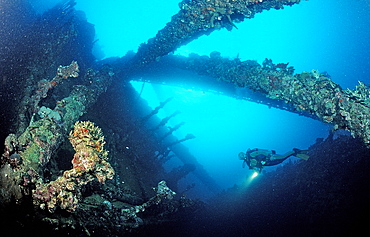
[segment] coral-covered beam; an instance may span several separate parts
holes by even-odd
[[[316,115],[321,121],[334,124],[334,129],[342,129],[349,130],[354,137],[358,137],[362,139],[366,145],[370,147],[370,88],[360,81],[355,90],[344,90],[330,79],[328,75],[320,73],[316,70],[293,75],[294,69],[287,64],[281,63],[277,64],[273,64],[271,60],[266,59],[261,66],[255,61],[241,61],[238,59],[231,60],[221,57],[219,53],[213,52],[210,57],[193,55],[188,58],[182,57],[177,57],[177,66],[183,68],[194,71],[201,74],[211,76],[225,82],[232,83],[237,87],[244,87],[265,94],[272,99],[282,100],[291,105],[297,110],[304,111]]]
[[[301,0],[183,0],[179,5],[180,11],[172,17],[171,21],[161,30],[157,34],[154,38],[149,39],[147,43],[141,44],[131,64],[132,70],[136,68],[159,59],[162,56],[174,51],[179,47],[203,35],[207,35],[216,30],[224,27],[230,30],[237,27],[234,23],[243,21],[246,18],[253,18],[256,13],[271,9],[282,9],[284,5],[290,6],[299,3]]]

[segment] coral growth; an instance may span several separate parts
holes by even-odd
[[[72,161],[73,169],[67,171],[63,174],[67,178],[76,177],[80,177],[84,174],[87,179],[91,179],[92,172],[95,175],[99,182],[104,183],[106,179],[112,179],[114,172],[107,160],[108,152],[104,148],[105,141],[100,128],[95,126],[92,122],[87,121],[81,122],[79,121],[75,123],[74,130],[70,132],[69,139],[76,152]]]
[[[108,179],[113,179],[114,171],[107,159],[108,152],[104,148],[105,141],[100,128],[96,126],[90,121],[79,122],[79,121],[75,123],[74,130],[70,132],[69,139],[76,152],[72,161],[73,168],[64,172],[64,174],[48,184],[37,184],[36,188],[33,192],[33,198],[34,204],[39,206],[43,209],[47,208],[49,212],[54,212],[58,206],[61,208],[72,212],[76,210],[78,201],[80,196],[80,188],[84,185],[90,182],[96,178],[100,183],[104,183]]]
[[[71,77],[73,77],[75,78],[79,76],[78,71],[79,73],[79,67],[76,61],[72,61],[70,65],[68,66],[59,66],[57,70],[57,74],[54,80],[57,84],[59,81],[59,80],[64,79]]]

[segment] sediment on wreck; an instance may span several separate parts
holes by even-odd
[[[179,47],[188,43],[203,35],[207,35],[218,29],[225,28],[229,30],[237,27],[234,23],[240,22],[246,19],[253,18],[256,13],[260,13],[264,10],[275,9],[282,9],[286,6],[291,6],[300,2],[300,0],[237,0],[233,1],[225,0],[199,0],[189,1],[185,0],[179,3],[180,11],[172,17],[171,21],[152,38],[146,43],[141,44],[130,65],[131,70],[135,70],[139,67],[158,60],[163,56],[174,51]]]

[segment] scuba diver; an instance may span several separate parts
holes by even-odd
[[[302,150],[295,148],[291,151],[283,155],[278,155],[274,150],[270,150],[262,149],[254,148],[256,149],[248,149],[246,153],[242,152],[239,153],[239,159],[244,161],[243,163],[243,167],[244,169],[246,163],[250,170],[251,168],[259,173],[261,173],[261,172],[264,166],[273,166],[281,163],[288,158],[292,156],[294,156],[300,158],[304,160],[308,160],[309,156],[306,154],[309,150]]]

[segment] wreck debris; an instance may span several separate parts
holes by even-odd
[[[153,205],[158,205],[163,199],[172,200],[174,196],[176,193],[169,188],[167,186],[166,182],[162,180],[158,184],[157,188],[153,189],[158,193],[153,197],[151,198],[146,202],[140,205],[134,206],[129,208],[125,208],[121,210],[122,217],[124,221],[133,220],[135,221],[136,226],[142,221],[137,215],[137,213],[145,211],[148,208]]]
[[[1,162],[3,171],[0,172],[11,172],[16,179],[8,180],[11,184],[0,187],[0,193],[5,193],[8,191],[2,190],[7,186],[18,186],[26,191],[23,192],[28,196],[33,185],[42,183],[43,174],[46,166],[72,126],[85,111],[92,104],[96,101],[97,96],[104,92],[111,81],[114,74],[109,67],[102,67],[100,71],[96,72],[89,70],[85,76],[92,82],[90,86],[86,86],[78,85],[74,87],[69,96],[57,102],[57,104],[54,110],[44,107],[43,108],[38,119],[32,119],[29,125],[21,135],[10,134],[6,140],[6,144],[5,151],[1,158]],[[75,61],[70,66],[64,67],[60,66],[57,75],[54,79],[58,80],[70,76],[77,77],[78,65]],[[30,97],[35,99],[34,103],[37,107],[43,93],[35,93],[39,96]],[[22,163],[15,166],[12,158],[19,155]],[[6,196],[12,196],[18,201],[20,201],[18,193],[7,192]],[[6,168],[10,163],[14,168],[14,170],[10,170]],[[0,194],[0,199],[4,198]]]

